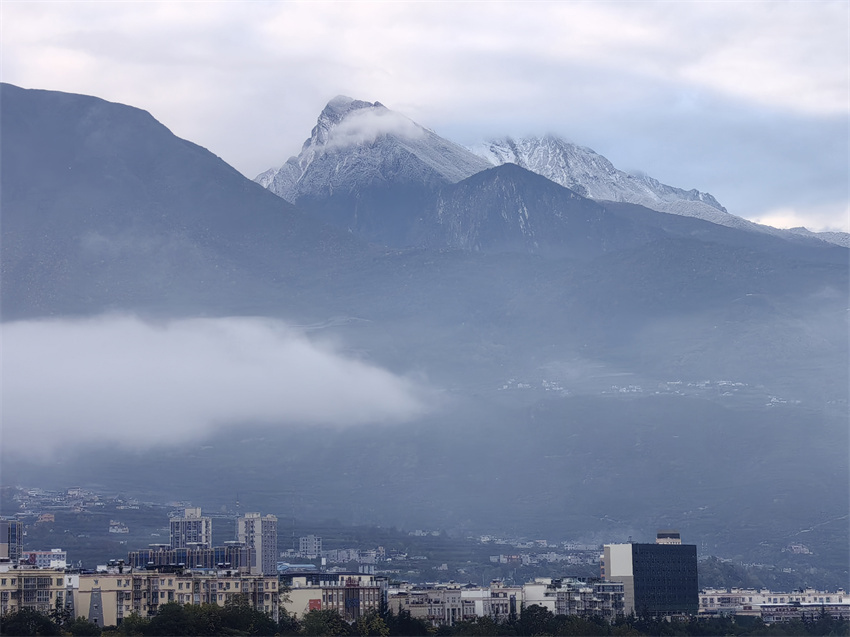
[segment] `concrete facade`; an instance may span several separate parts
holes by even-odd
[[[251,568],[251,572],[255,574],[273,575],[277,574],[278,549],[277,518],[272,515],[261,516],[260,513],[248,513],[237,519],[237,537],[239,542],[253,551]]]
[[[192,547],[209,548],[212,544],[212,518],[201,516],[201,508],[184,508],[184,515],[171,518],[170,527],[171,548],[187,548]]]

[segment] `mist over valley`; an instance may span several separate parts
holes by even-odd
[[[764,556],[800,539],[846,578],[848,559],[848,252],[845,235],[790,232],[739,222],[710,195],[642,179],[655,192],[636,203],[619,189],[616,202],[593,194],[615,192],[615,180],[593,192],[601,174],[574,169],[569,188],[537,172],[530,140],[510,161],[495,163],[378,104],[336,97],[322,113],[300,153],[251,182],[206,149],[177,137],[145,111],[92,97],[1,85],[2,208],[3,432],[1,484],[82,485],[216,508],[238,495],[248,509],[356,524],[613,541],[675,527],[707,554]],[[566,148],[584,163],[590,155],[547,141],[546,152]]]

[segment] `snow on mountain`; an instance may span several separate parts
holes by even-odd
[[[765,233],[786,238],[804,236],[847,247],[850,242],[850,236],[845,233],[815,233],[797,230],[784,230],[758,224],[729,213],[711,194],[669,186],[647,175],[630,174],[615,168],[609,160],[591,149],[571,143],[552,135],[529,137],[517,140],[508,137],[482,144],[470,150],[496,165],[514,163],[592,199],[633,203],[662,212],[697,218],[724,226]]]
[[[506,138],[489,142],[471,150],[495,164],[514,163],[543,176],[582,195],[593,199],[617,201],[639,204],[659,211],[695,217],[725,225],[733,225],[737,221],[725,219],[732,216],[717,201],[712,195],[695,190],[688,191],[663,184],[657,180],[643,175],[632,175],[615,168],[609,160],[590,149],[570,143],[551,135],[541,137],[530,137],[517,140]]]
[[[787,232],[807,237],[814,238],[841,246],[850,248],[850,233],[834,231],[817,232],[813,232],[803,227],[795,227],[787,230]]]
[[[386,183],[411,183],[440,185],[459,181],[491,166],[489,162],[464,148],[446,140],[402,115],[388,109],[379,102],[371,103],[339,95],[329,102],[320,115],[309,139],[305,142],[299,155],[292,157],[279,169],[269,169],[254,180],[293,204],[303,195],[320,196]]]

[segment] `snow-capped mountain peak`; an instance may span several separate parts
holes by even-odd
[[[372,103],[338,95],[329,102],[320,114],[310,136],[305,142],[298,156],[292,157],[279,169],[269,169],[254,180],[292,203],[303,195],[315,195],[321,191],[349,190],[367,184],[397,180],[422,183],[455,183],[492,165],[462,147],[447,140],[378,102]]]
[[[643,175],[633,175],[617,169],[608,159],[589,148],[573,144],[553,135],[547,135],[540,137],[528,137],[517,140],[510,138],[490,141],[471,150],[497,165],[510,162],[542,175],[589,198],[634,203],[665,212],[698,217],[718,223],[718,219],[728,212],[712,195],[695,190],[685,190],[666,185],[651,177]]]

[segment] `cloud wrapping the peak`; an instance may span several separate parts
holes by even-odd
[[[381,136],[392,135],[408,139],[417,139],[423,137],[425,133],[423,129],[405,116],[387,109],[378,107],[357,110],[351,113],[331,130],[326,148],[342,148],[362,144],[371,144]]]
[[[424,412],[424,388],[368,363],[343,356],[330,346],[312,341],[277,320],[250,318],[183,319],[157,324],[131,316],[103,316],[90,319],[22,321],[3,324],[2,442],[6,451],[48,454],[66,447],[108,443],[137,448],[201,438],[216,429],[251,424],[277,426],[313,424],[337,426],[404,421]]]

